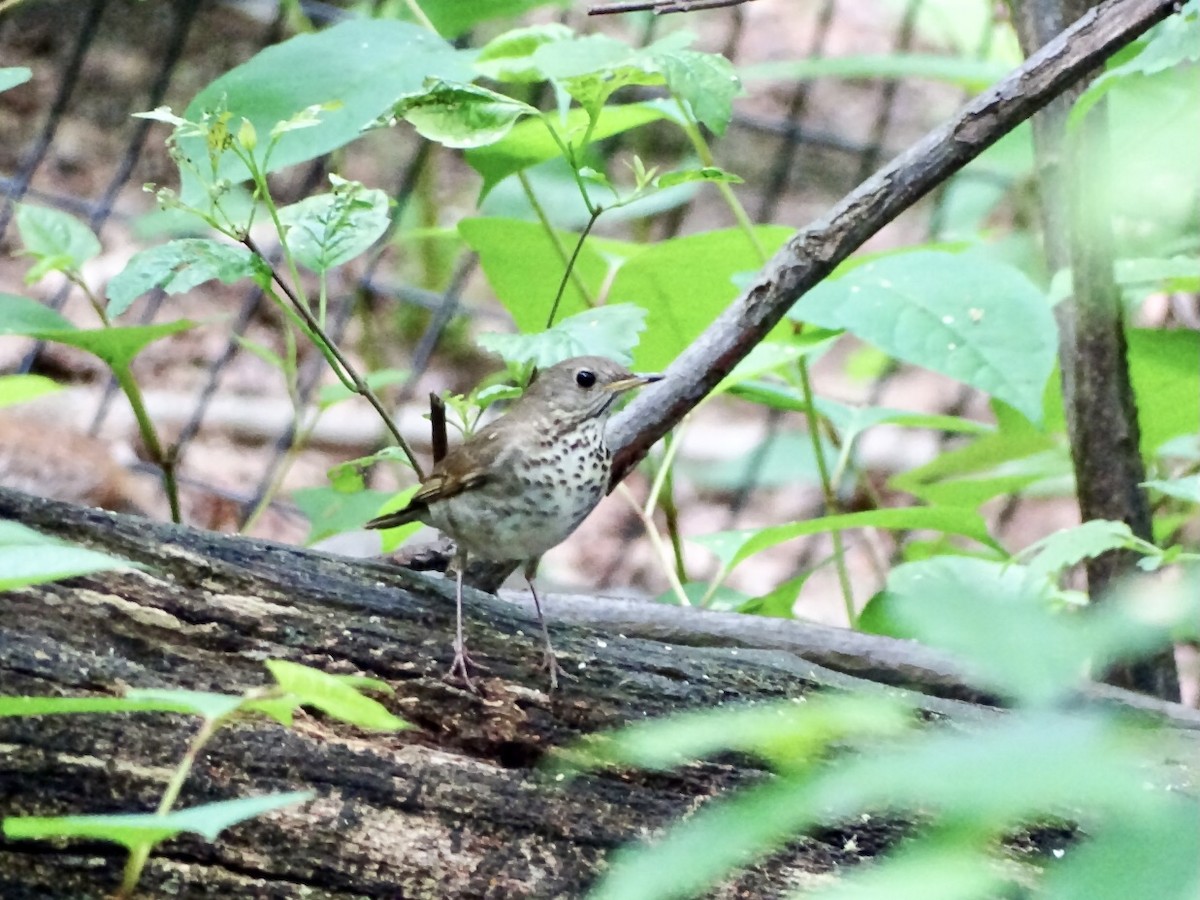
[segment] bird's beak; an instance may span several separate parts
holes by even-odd
[[[606,390],[613,394],[620,394],[647,384],[662,380],[664,375],[655,373],[657,374],[639,374],[612,382],[605,386]]]

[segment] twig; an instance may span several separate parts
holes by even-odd
[[[667,368],[665,380],[644,390],[611,423],[608,441],[616,451],[612,484],[616,483],[756,346],[805,292],[813,287],[868,239],[924,195],[1099,64],[1176,10],[1175,0],[1107,0],[1091,10],[1013,72],[869,178],[819,220],[795,234],[762,271],[757,281],[733,303]]]
[[[652,11],[657,15],[676,13],[685,13],[695,11],[737,6],[752,0],[632,0],[632,2],[622,2],[590,7],[587,15],[605,15],[644,11]]]

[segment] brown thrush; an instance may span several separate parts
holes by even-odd
[[[365,527],[382,530],[419,520],[442,531],[456,542],[455,566],[457,572],[455,656],[448,675],[458,675],[472,688],[463,631],[462,604],[463,577],[468,557],[523,563],[543,636],[545,661],[553,688],[557,687],[559,670],[533,581],[541,555],[568,537],[607,493],[612,459],[605,440],[605,425],[618,394],[662,378],[658,375],[635,375],[608,358],[582,355],[541,371],[526,391],[504,415],[477,432],[440,460],[404,509],[372,519]]]

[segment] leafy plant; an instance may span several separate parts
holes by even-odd
[[[378,680],[354,676],[337,676],[284,660],[270,660],[265,663],[275,682],[274,687],[250,689],[239,695],[168,689],[128,689],[123,697],[0,697],[0,717],[95,713],[165,712],[198,716],[202,722],[169,781],[154,814],[108,814],[43,817],[7,816],[2,823],[4,835],[11,839],[87,838],[120,844],[130,851],[118,897],[132,896],[154,847],[184,832],[193,832],[213,841],[224,830],[250,818],[313,799],[315,792],[301,791],[216,802],[173,811],[184,784],[200,753],[221,728],[248,717],[265,716],[290,728],[297,708],[311,706],[333,719],[367,730],[396,731],[409,725],[386,710],[379,702],[362,694],[363,690],[391,693],[390,687]]]

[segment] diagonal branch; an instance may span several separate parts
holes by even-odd
[[[757,281],[714,321],[667,369],[665,380],[642,391],[610,425],[609,442],[616,452],[612,486],[646,455],[650,447],[673,427],[743,359],[785,315],[794,303],[886,224],[1000,138],[1176,9],[1176,0],[1105,0],[1033,55],[1021,67],[963,107],[958,114],[887,164],[831,209],[827,215],[795,234],[764,268]]]

